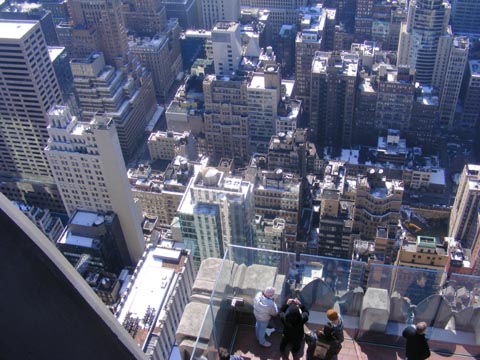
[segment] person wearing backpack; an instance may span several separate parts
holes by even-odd
[[[341,351],[342,346],[340,342],[335,334],[332,323],[328,322],[324,327],[323,330],[319,329],[316,331],[309,331],[305,333],[305,340],[308,346],[306,356],[306,360],[332,360],[337,358],[337,354]]]
[[[420,322],[415,325],[410,325],[402,331],[402,335],[406,340],[406,360],[424,360],[429,358],[431,354],[429,346],[427,341],[425,337],[425,333],[428,325],[424,322]]]

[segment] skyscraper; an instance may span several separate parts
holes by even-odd
[[[461,174],[454,203],[450,215],[449,232],[449,236],[462,243],[465,248],[471,249],[474,244],[479,225],[479,214],[478,214],[480,202],[480,165],[466,164]]]
[[[357,83],[357,78],[359,67],[359,55],[345,52],[340,54],[324,52],[317,52],[312,64],[311,77],[311,104],[310,121],[309,126],[312,132],[312,136],[315,141],[323,146],[331,146],[338,150],[342,147],[349,147],[352,141],[354,108]]]
[[[452,29],[455,34],[473,34],[480,35],[480,23],[478,20],[480,17],[480,2],[476,0],[452,0],[452,12],[451,17]]]
[[[450,12],[450,4],[445,0],[411,0],[409,4],[407,22],[402,24],[398,48],[398,65],[409,65],[416,70],[417,78],[418,82],[430,85],[432,81],[433,71],[435,63],[438,45],[440,37],[446,34],[447,30]]]
[[[201,5],[201,14],[203,22],[203,28],[208,30],[212,29],[217,22],[224,21],[238,21],[240,17],[240,0],[199,0]]]
[[[104,1],[106,0],[95,0],[91,1],[83,0],[73,0],[70,4],[70,10],[74,25],[89,29],[94,27],[100,40],[100,49],[104,54],[107,64],[120,68],[128,62],[127,56],[128,50],[127,32],[122,11],[122,4],[120,0]]]
[[[480,97],[480,60],[470,60],[467,65],[467,71],[464,88],[462,123],[462,127],[471,129],[475,129],[480,117],[480,103],[478,100]]]
[[[86,57],[72,60],[70,64],[74,78],[74,83],[79,100],[79,104],[83,111],[83,115],[87,119],[97,113],[103,113],[114,119],[123,155],[127,159],[131,157],[137,148],[139,140],[144,136],[145,127],[152,118],[159,115],[155,114],[156,106],[152,79],[150,75],[143,77],[143,83],[136,82],[132,76],[128,76],[123,72],[113,66],[105,64],[103,53],[93,53]]]
[[[46,114],[52,106],[62,102],[61,93],[50,58],[46,42],[39,23],[35,21],[10,21],[0,20],[0,128],[2,135],[0,139],[0,163],[1,191],[12,200],[17,200],[43,208],[47,208],[58,211],[63,211],[58,192],[43,151],[48,139]]]
[[[72,116],[68,108],[61,106],[56,106],[49,114],[50,123],[48,129],[50,140],[45,152],[57,184],[60,190],[64,204],[68,214],[72,215],[76,209],[97,212],[116,212],[120,221],[120,225],[126,240],[129,255],[134,265],[140,258],[144,248],[144,241],[141,226],[141,215],[139,207],[135,202],[129,184],[122,154],[113,119],[106,116],[95,116],[87,122],[79,122],[76,117]]]
[[[434,70],[433,83],[438,88],[440,92],[439,96],[440,100],[439,108],[440,116],[440,125],[447,126],[450,128],[456,127],[457,124],[454,124],[454,117],[457,105],[468,58],[469,43],[468,38],[464,37],[444,36],[440,40],[437,55],[436,65]]]

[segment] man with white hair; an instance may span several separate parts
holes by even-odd
[[[258,292],[254,299],[254,313],[256,320],[256,337],[259,342],[260,346],[265,347],[270,347],[271,343],[265,340],[265,336],[266,330],[268,326],[270,320],[272,316],[276,316],[278,312],[277,306],[274,300],[275,289],[272,287],[268,287],[263,291]]]

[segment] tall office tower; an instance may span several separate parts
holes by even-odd
[[[151,72],[157,101],[164,103],[171,88],[176,78],[183,68],[183,64],[179,38],[180,28],[176,19],[171,19],[168,23],[170,27],[167,26],[168,31],[166,33],[158,34],[152,38],[136,38],[129,42],[129,48],[132,53],[142,64],[145,68]]]
[[[249,116],[247,87],[248,83],[248,78],[240,76],[230,77],[225,76],[221,78],[210,75],[204,78],[203,87],[205,106],[204,118],[205,124],[205,135],[207,146],[207,153],[213,163],[218,163],[221,158],[226,158],[233,159],[237,166],[242,166],[248,162],[250,158],[249,141]]]
[[[61,358],[78,359],[96,357],[107,359],[112,358],[123,360],[144,359],[143,353],[102,302],[64,257],[30,220],[5,197],[0,193],[0,227],[4,233],[0,245],[0,276],[6,296],[1,296],[0,305],[5,310],[2,315],[2,320],[9,324],[9,330],[2,335],[2,357],[6,359],[27,359],[32,357],[44,359]],[[18,336],[31,328],[33,324],[38,324],[42,331],[36,331],[35,336]]]
[[[238,69],[243,52],[240,24],[237,22],[217,22],[213,28],[211,34],[215,72],[216,75],[230,75]]]
[[[202,27],[201,17],[201,13],[200,0],[161,0],[161,3],[165,6],[167,14],[167,19],[178,18],[180,26],[184,29],[193,29]]]
[[[10,21],[0,20],[0,114],[1,118],[0,127],[2,134],[0,141],[0,189],[9,199],[64,213],[59,194],[43,151],[48,139],[46,114],[52,106],[62,102],[61,93],[49,55],[48,49],[39,22],[25,21]]]
[[[371,40],[376,41],[380,46],[382,50],[397,51],[400,31],[401,23],[406,21],[407,17],[407,4],[406,0],[400,1],[393,1],[389,0],[380,2],[374,1],[372,12],[372,19],[373,17],[371,34],[372,36]]]
[[[440,125],[452,128],[458,127],[458,124],[454,123],[454,119],[462,83],[468,58],[469,46],[468,38],[464,37],[443,36],[439,42],[436,64],[433,77],[433,85],[439,89],[440,93],[439,95],[440,99],[439,109],[440,113]]]
[[[478,36],[480,33],[480,24],[478,20],[480,17],[480,2],[473,0],[452,0],[451,3],[452,3],[451,18],[452,29],[455,35],[460,34],[474,34]]]
[[[376,258],[382,261],[385,265],[393,264],[396,259],[397,250],[395,246],[397,242],[397,236],[398,226],[390,226],[386,227],[378,227],[374,242],[375,246],[374,251]]]
[[[357,86],[357,78],[359,67],[359,58],[358,54],[345,52],[339,53],[317,52],[312,64],[311,81],[311,109],[309,123],[313,140],[322,146],[332,146],[336,151],[344,147],[351,147],[353,132],[353,119],[355,104],[355,98]]]
[[[377,93],[377,88],[374,84],[374,79],[362,73],[360,77],[356,95],[356,104],[354,118],[355,129],[353,133],[353,138],[352,140],[354,144],[374,146],[376,144],[378,137],[378,131],[375,130],[375,112],[377,105],[378,94]]]
[[[462,243],[463,248],[471,249],[475,241],[475,236],[479,225],[478,220],[478,216],[480,200],[480,165],[466,164],[462,172],[450,216],[449,229],[449,236]]]
[[[141,213],[132,195],[113,119],[104,115],[91,118],[89,122],[79,122],[76,117],[72,116],[68,108],[61,106],[56,106],[48,114],[50,123],[48,127],[50,137],[45,153],[62,196],[65,207],[70,216],[77,210],[81,210],[97,212],[106,212],[113,211],[118,215],[131,261],[134,265],[140,258],[144,248],[144,241],[141,226]]]
[[[167,16],[165,7],[161,2],[161,0],[149,0],[145,1],[133,0],[125,0],[123,3],[123,12],[125,19],[125,25],[128,30],[134,32],[139,36],[154,36],[162,31],[167,21]]]
[[[295,43],[295,71],[296,93],[296,98],[302,101],[305,112],[310,113],[310,99],[312,62],[316,52],[324,49],[323,39],[326,20],[326,12],[321,10],[316,16],[303,16],[303,20],[300,22],[301,28],[297,35]]]
[[[46,10],[41,4],[29,3],[13,3],[13,4],[2,7],[0,13],[0,19],[11,20],[22,20],[39,21],[46,42],[48,46],[58,46],[59,42],[55,28],[54,20],[51,12]]]
[[[355,41],[360,42],[367,40],[372,40],[372,32],[373,14],[373,10],[374,0],[357,0],[356,4],[355,15],[355,23],[354,27],[355,37]]]
[[[235,22],[239,21],[240,17],[240,0],[199,0],[201,5],[202,28],[209,30],[212,29],[217,22]]]
[[[45,10],[49,10],[52,14],[54,22],[57,25],[62,22],[67,21],[70,16],[69,14],[67,0],[40,0],[39,2]]]
[[[240,0],[240,5],[244,8],[250,8],[267,9],[270,14],[269,19],[272,26],[272,32],[275,38],[283,25],[296,25],[298,18],[298,12],[299,8],[306,7],[308,2],[307,0]]]
[[[307,131],[304,129],[297,129],[293,132],[281,132],[276,135],[272,136],[268,149],[268,167],[270,170],[281,169],[285,171],[297,174],[303,177],[306,174]]]
[[[277,58],[278,63],[281,65],[282,71],[286,76],[293,74],[295,63],[295,41],[297,30],[296,25],[282,25],[282,26],[275,41],[275,46]]]
[[[352,230],[354,215],[354,202],[343,199],[343,194],[345,185],[346,171],[343,162],[337,161],[330,161],[325,168],[323,180],[320,184],[321,198],[319,217],[317,252],[318,255],[345,259],[351,258],[353,245],[352,238]]]
[[[149,216],[158,218],[157,225],[166,228],[170,227],[173,219],[177,213],[177,209],[184,195],[190,180],[193,177],[206,166],[207,159],[202,159],[200,163],[195,163],[180,156],[176,156],[163,172],[152,170],[151,166],[141,165],[135,169],[128,169],[128,175],[129,181],[132,187],[133,197],[139,201],[143,212]]]
[[[255,248],[262,249],[272,250],[277,252],[285,250],[285,220],[280,218],[271,219],[265,218],[259,215],[255,215]],[[260,251],[257,253],[256,264],[269,265],[278,264],[282,254],[270,252]]]
[[[375,128],[380,130],[395,129],[404,131],[409,128],[415,92],[415,74],[414,70],[407,66],[400,66],[396,69],[388,69],[386,65],[381,65],[378,71],[377,81],[378,91],[377,104],[375,114]]]
[[[83,114],[87,119],[98,113],[103,113],[114,119],[123,155],[126,159],[130,158],[137,148],[139,141],[142,137],[146,126],[152,117],[159,116],[155,111],[156,109],[152,80],[150,76],[144,78],[145,82],[140,86],[132,77],[128,77],[121,71],[112,66],[106,64],[102,53],[94,53],[87,57],[79,59],[73,59],[70,64],[74,78],[74,83],[80,106],[83,110]]]
[[[423,84],[429,85],[431,84],[439,40],[441,36],[445,35],[447,31],[450,13],[450,4],[445,0],[411,0],[408,9],[407,21],[402,24],[398,47],[398,56],[397,65],[408,65],[416,70],[417,81]]]
[[[421,147],[423,153],[430,154],[437,154],[441,132],[439,125],[439,102],[438,93],[433,88],[419,86],[416,90],[410,121],[410,127],[406,130],[405,135],[408,144],[414,144]]]
[[[248,107],[249,118],[250,150],[252,152],[266,153],[271,138],[276,132],[277,110],[282,97],[281,78],[281,72],[278,65],[267,65],[263,70],[254,73],[247,87]]]
[[[72,18],[74,25],[87,29],[95,28],[100,42],[100,48],[95,51],[101,50],[104,54],[105,58],[107,64],[121,68],[128,63],[128,49],[127,32],[122,11],[122,5],[121,0],[115,0],[111,1],[99,0],[92,1],[86,0],[72,0],[69,5]]]
[[[207,167],[198,173],[191,181],[178,209],[179,218],[183,241],[191,251],[197,267],[203,259],[210,257],[221,258],[231,244],[246,246],[252,246],[253,240],[254,209],[253,204],[253,184],[240,178],[229,176],[215,168]]]
[[[280,168],[268,171],[257,167],[246,174],[245,178],[254,184],[254,198],[255,214],[259,215],[264,219],[272,219],[279,218],[283,219],[285,223],[284,228],[286,242],[282,249],[288,251],[295,251],[295,245],[297,240],[298,226],[302,209],[302,194],[303,188],[301,179],[292,173],[285,172]]]
[[[354,27],[354,23],[356,4],[356,0],[323,0],[323,6],[329,8],[333,8],[337,9],[337,13],[338,21],[344,23],[348,32],[353,34]]]
[[[462,116],[461,127],[469,129],[476,129],[480,116],[480,100],[480,60],[470,60],[467,65],[467,71],[464,85],[463,96],[461,97],[463,101],[463,112]]]
[[[379,227],[397,226],[400,218],[400,209],[402,202],[404,189],[402,181],[396,180],[387,180],[382,169],[378,170],[370,169],[366,175],[359,175],[357,178],[355,200],[355,218],[353,230],[353,234],[359,234],[364,240],[374,240],[378,226]]]

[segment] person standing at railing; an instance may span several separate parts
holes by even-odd
[[[280,319],[284,327],[282,335],[282,339],[280,345],[280,351],[282,355],[282,359],[289,359],[289,351],[291,351],[294,360],[296,359],[300,359],[302,355],[300,352],[301,347],[304,337],[304,324],[309,320],[309,314],[305,306],[303,306],[299,300],[290,298],[280,309]],[[286,348],[290,346],[290,349]]]
[[[268,287],[263,291],[258,292],[254,299],[254,315],[256,319],[256,337],[259,342],[260,346],[265,347],[270,347],[271,343],[265,340],[265,336],[267,327],[272,316],[276,316],[278,312],[277,306],[274,300],[275,289],[272,287]]]
[[[431,354],[430,350],[425,334],[428,325],[424,322],[420,322],[415,325],[410,325],[405,328],[402,334],[402,336],[406,338],[406,360],[424,360],[429,358]]]

